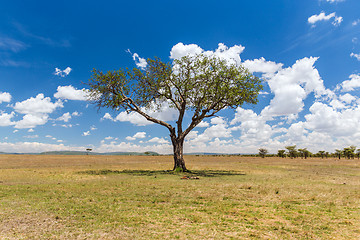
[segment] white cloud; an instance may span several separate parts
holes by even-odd
[[[322,21],[327,21],[333,18],[334,18],[334,21],[331,23],[335,26],[340,25],[343,20],[344,19],[340,16],[336,16],[336,13],[334,12],[328,15],[327,15],[323,12],[319,13],[321,14],[316,15],[312,15],[312,16],[308,18],[308,22],[314,26],[317,22]]]
[[[76,100],[84,101],[88,100],[88,90],[84,88],[79,90],[70,85],[68,86],[58,86],[57,91],[54,95],[54,97],[59,99]]]
[[[32,97],[24,101],[15,103],[14,110],[19,113],[24,114],[23,119],[15,123],[15,128],[34,128],[38,125],[43,125],[47,122],[49,117],[48,114],[50,114],[56,110],[56,108],[63,108],[63,103],[59,100],[53,103],[49,97],[44,97],[44,94],[39,94],[34,98]]]
[[[200,127],[201,128],[205,127],[209,127],[209,123],[205,121],[203,121],[199,123],[196,127]]]
[[[137,139],[136,138],[129,136],[128,135],[125,139],[129,141],[133,141]]]
[[[37,135],[28,135],[26,136],[22,136],[25,138],[32,139],[40,137]]]
[[[201,54],[204,50],[197,45],[195,44],[184,45],[182,42],[179,43],[173,46],[170,52],[170,59],[179,59],[185,56],[190,55],[196,55]]]
[[[350,56],[350,57],[354,57],[355,58],[359,61],[360,61],[360,54],[351,53]]]
[[[146,136],[146,132],[138,132],[132,137],[137,138],[145,138]]]
[[[107,120],[115,121],[112,116],[108,113],[104,113],[106,114],[100,119],[102,120],[109,119]]]
[[[137,139],[141,139],[146,137],[146,132],[137,132],[137,133],[132,136],[132,137],[130,136],[126,137],[126,140],[132,141]]]
[[[274,133],[283,131],[283,129],[281,128],[277,130],[273,130],[270,125],[266,124],[267,118],[263,116],[257,114],[253,111],[248,109],[244,109],[240,107],[238,107],[235,114],[234,119],[229,123],[234,126],[234,128],[241,131],[241,135],[240,139],[246,144],[244,145],[254,144],[263,142],[264,143],[268,141]]]
[[[330,134],[330,135],[335,137],[344,136],[350,137],[355,133],[359,133],[360,129],[359,120],[360,122],[360,110],[359,106],[353,109],[346,109],[341,111],[337,111],[331,107],[323,103],[315,102],[310,108],[310,113],[305,116],[306,121],[305,126],[309,129],[318,132]]]
[[[87,136],[91,135],[90,131],[85,131],[87,132],[83,132],[82,136]]]
[[[332,94],[329,90],[325,90],[322,80],[318,72],[314,67],[314,65],[318,58],[310,57],[297,60],[295,64],[291,67],[281,70],[267,81],[272,92],[275,96],[271,101],[269,106],[265,107],[262,112],[262,115],[271,116],[283,116],[293,114],[297,114],[303,110],[304,100],[311,92],[315,92],[315,97],[320,97],[321,95]]]
[[[283,64],[270,61],[266,61],[265,58],[261,57],[262,58],[251,60],[246,60],[243,64],[243,66],[247,68],[249,71],[253,73],[256,72],[264,73],[266,78],[272,77],[274,73],[282,69]]]
[[[13,52],[18,52],[26,48],[27,47],[26,44],[20,41],[10,38],[8,38],[0,37],[0,49],[9,50]]]
[[[13,112],[9,114],[8,113],[4,113],[0,112],[0,126],[10,126],[16,124],[10,120],[15,116],[15,113]]]
[[[152,143],[165,144],[169,144],[169,141],[163,138],[161,138],[155,137],[151,139],[147,142]]]
[[[241,62],[240,54],[242,53],[245,48],[243,46],[239,45],[235,45],[229,48],[225,44],[221,43],[218,44],[218,48],[214,51],[204,51],[202,48],[195,44],[184,45],[183,43],[179,43],[172,47],[170,54],[170,59],[179,59],[184,56],[191,56],[201,54],[203,54],[207,56],[215,56],[220,58],[221,59],[227,60],[227,62],[233,64],[238,64],[238,66]]]
[[[28,99],[21,102],[17,102],[14,107],[14,110],[22,114],[49,114],[53,112],[57,108],[61,108],[63,107],[63,103],[59,100],[58,101],[53,103],[49,97],[44,97],[44,94],[40,93],[34,98],[32,97]]]
[[[149,109],[142,108],[141,110],[153,117],[164,121],[172,121],[178,118],[178,112],[175,108],[170,108],[168,103],[164,102],[166,103],[163,103],[160,109],[156,109],[155,105],[154,105]],[[146,118],[135,112],[132,112],[128,113],[126,111],[119,113],[117,117],[116,116],[115,121],[126,122],[130,122],[135,125],[140,126],[144,126],[149,125],[154,123],[151,122],[146,120]],[[105,115],[109,120],[111,116],[105,114],[104,117],[105,119]]]
[[[325,1],[332,3],[343,2],[346,0],[327,0]]]
[[[0,104],[3,102],[10,102],[12,97],[10,93],[4,92],[0,92]]]
[[[360,23],[360,19],[358,19],[352,22],[353,27],[354,26],[356,26]]]
[[[62,77],[68,76],[72,70],[70,67],[65,68],[67,69],[62,70],[58,68],[55,68],[54,76],[55,75]]]
[[[91,132],[92,131],[97,130],[96,125],[95,127],[94,125],[90,127]]]
[[[32,128],[27,131],[29,132],[34,132],[34,128],[33,130]]]
[[[341,101],[345,102],[345,103],[349,104],[356,100],[356,97],[355,97],[348,93],[347,93],[343,95],[342,95],[339,97]]]
[[[27,128],[34,128],[39,125],[43,125],[47,123],[48,119],[48,115],[46,114],[36,114],[38,115],[31,114],[28,114],[24,115],[22,120],[16,122],[15,127],[16,128],[22,129]]]
[[[136,66],[143,70],[146,69],[147,65],[148,65],[146,59],[139,57],[140,56],[136,53],[135,52],[132,56],[134,61],[135,61]]]
[[[84,147],[76,147],[66,146],[62,144],[49,144],[38,142],[18,142],[14,143],[4,142],[0,142],[0,151],[12,153],[37,153],[47,151],[70,151],[68,150],[77,151],[82,151],[86,148]]]
[[[350,80],[347,80],[341,83],[339,87],[340,87],[342,92],[345,92],[354,91],[355,89],[360,87],[360,75],[354,74],[353,74],[349,76],[350,78]]]
[[[61,116],[58,118],[57,119],[57,120],[67,122],[71,119],[71,116],[69,112],[65,113]]]

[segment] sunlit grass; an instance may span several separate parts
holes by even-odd
[[[311,159],[248,158],[235,156],[216,157],[210,156],[186,156],[187,167],[194,171],[184,174],[175,174],[168,170],[172,168],[172,158],[168,156],[150,157],[140,156],[15,156],[0,156],[0,238],[7,239],[180,239],[360,239],[360,165],[357,160]],[[181,180],[184,175],[196,176],[200,179],[188,180]]]

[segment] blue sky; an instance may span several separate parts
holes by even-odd
[[[360,85],[360,2],[356,0],[315,0],[293,1],[281,0],[229,1],[104,1],[13,1],[1,2],[0,13],[0,152],[37,152],[57,150],[83,150],[90,147],[99,152],[124,151],[156,151],[162,153],[172,153],[167,129],[147,122],[135,115],[103,109],[98,110],[86,101],[83,90],[93,68],[105,71],[128,67],[140,67],[144,58],[160,57],[165,62],[189,54],[200,53],[213,54],[245,66],[264,81],[264,90],[259,96],[259,104],[255,106],[243,106],[233,110],[223,110],[217,118],[207,119],[186,138],[185,152],[207,152],[252,153],[262,146],[274,153],[288,145],[294,145],[314,151],[324,150],[332,152],[336,149],[352,145],[360,147],[360,96],[358,92]],[[173,122],[176,116],[174,110],[164,106],[161,113],[155,113],[157,117]]]

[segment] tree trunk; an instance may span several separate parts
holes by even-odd
[[[183,156],[183,149],[184,139],[180,139],[173,137],[172,138],[173,150],[174,162],[174,166],[173,170],[179,171],[187,171],[185,164],[185,162]]]

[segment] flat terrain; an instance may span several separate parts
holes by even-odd
[[[166,171],[172,168],[172,156],[51,156],[29,155],[0,155],[0,239],[360,239],[360,160],[310,159],[253,158],[234,156],[185,156],[187,167],[194,171],[190,174],[176,174]],[[198,179],[180,179],[186,175],[200,178]]]

